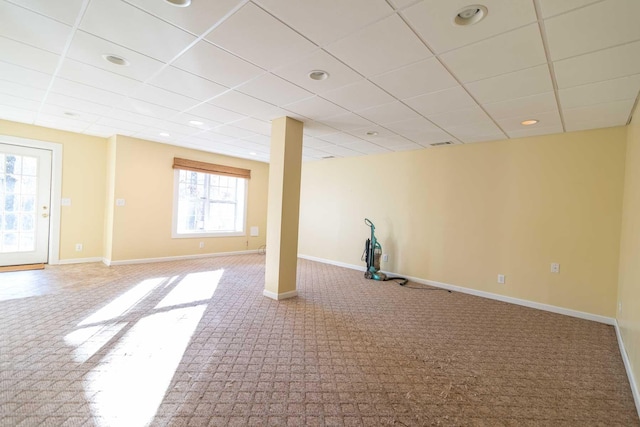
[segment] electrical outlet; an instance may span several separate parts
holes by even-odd
[[[387,254],[383,254],[382,258],[383,262],[388,262],[389,260],[389,255]]]
[[[201,249],[205,247],[205,243],[204,242],[200,242],[199,244],[199,248],[201,248]]]
[[[551,273],[559,273],[560,271],[560,264],[558,263],[551,263]]]
[[[500,284],[504,284],[505,282],[505,275],[501,274],[498,274],[497,282]]]
[[[75,246],[75,251],[79,251],[77,252],[83,251],[83,244],[81,243],[77,243]]]

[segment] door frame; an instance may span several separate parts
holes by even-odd
[[[60,228],[61,211],[60,206],[62,182],[62,165],[63,145],[59,143],[23,138],[5,135],[0,134],[0,143],[39,149],[44,149],[52,152],[51,178],[51,184],[50,219],[49,236],[48,259],[48,264],[59,264]]]

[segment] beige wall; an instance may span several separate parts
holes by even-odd
[[[106,139],[13,122],[0,120],[0,134],[30,139],[59,143],[63,145],[62,198],[71,198],[71,206],[61,207],[60,242],[60,260],[102,257],[103,249],[103,232],[105,197],[105,171]],[[75,243],[83,243],[83,252],[75,252]]]
[[[635,117],[628,129],[623,208],[619,282],[618,296],[619,308],[617,319],[621,333],[632,369],[636,384],[640,386],[640,117]]]
[[[109,200],[125,198],[125,206],[118,207],[112,204],[109,210],[113,209],[112,224],[107,221],[106,229],[113,228],[111,253],[105,253],[105,258],[113,261],[180,256],[259,249],[265,242],[268,176],[268,164],[214,154],[117,135],[115,139],[115,147],[111,147],[110,153],[115,156],[114,170],[111,179]],[[172,166],[174,157],[178,157],[250,169],[247,227],[258,226],[261,234],[257,237],[249,237],[249,229],[243,237],[189,238],[172,239],[171,235],[172,225],[174,173]],[[200,250],[198,242],[205,242],[205,247]]]
[[[364,266],[360,259],[369,230],[363,221],[366,216],[376,224],[376,234],[391,261],[382,264],[382,270],[610,317],[615,315],[626,136],[625,128],[607,129],[457,146],[363,157],[327,160],[303,164],[299,254]],[[550,274],[551,262],[560,262],[560,274]],[[506,274],[506,284],[497,284],[497,274]]]

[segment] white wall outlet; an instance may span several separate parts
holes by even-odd
[[[61,201],[61,206],[71,206],[71,199],[69,198],[62,198]]]
[[[497,282],[500,284],[504,284],[505,282],[505,275],[501,274],[498,274]]]
[[[383,254],[382,257],[383,262],[388,262],[389,260],[389,254]]]
[[[116,206],[125,206],[125,199],[116,199],[115,202]]]
[[[254,237],[259,236],[259,227],[257,226],[251,226],[250,229],[250,236]]]
[[[83,251],[83,244],[81,243],[77,243],[75,246],[75,251],[79,251],[77,252]]]
[[[205,243],[203,242],[199,242],[199,248],[201,248],[201,249],[205,247]]]
[[[551,273],[559,273],[560,271],[560,264],[558,263],[551,263]]]

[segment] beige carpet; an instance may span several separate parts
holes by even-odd
[[[299,261],[298,298],[277,302],[263,297],[264,256],[248,255],[179,262],[112,267],[98,265],[48,266],[44,271],[2,273],[0,281],[0,425],[5,426],[233,426],[237,425],[416,426],[429,425],[640,426],[613,327],[457,293],[408,289],[396,285],[365,280],[359,272],[303,260]]]

